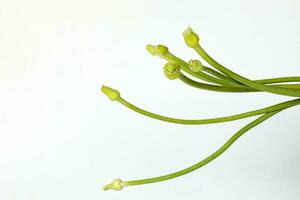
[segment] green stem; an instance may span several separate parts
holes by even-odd
[[[233,79],[245,85],[254,89],[273,93],[283,95],[296,97],[300,97],[300,90],[296,89],[284,88],[280,88],[275,86],[263,85],[265,84],[255,82],[248,79],[228,69],[216,61],[205,52],[200,45],[197,45],[194,49],[202,58],[212,66],[218,70],[222,72]]]
[[[193,80],[182,74],[179,77],[180,80],[186,84],[191,86],[197,88],[205,90],[221,92],[229,92],[233,93],[248,92],[257,92],[257,90],[251,88],[245,87],[247,86],[241,87],[243,86],[238,87],[230,86],[226,86],[214,85],[198,82]]]
[[[240,84],[241,83],[237,82],[233,79],[213,69],[209,67],[205,66],[203,66],[203,70],[202,71],[206,72],[212,75],[221,79],[226,80],[232,82],[236,84]]]
[[[219,123],[237,120],[270,112],[278,110],[283,109],[300,104],[300,99],[296,99],[277,104],[265,108],[247,112],[239,114],[228,116],[216,118],[204,119],[183,119],[173,118],[161,115],[156,114],[137,107],[134,105],[128,102],[121,97],[120,96],[117,100],[117,101],[125,106],[130,109],[136,112],[149,117],[152,118],[163,121],[172,123],[190,125],[210,124],[215,123]]]
[[[182,74],[179,77],[180,80],[186,84],[190,85],[191,86],[197,88],[211,91],[224,92],[262,92],[262,91],[247,87],[248,86],[242,86],[242,85],[238,87],[232,86],[226,86],[212,85],[195,81],[186,76]],[[277,84],[273,86],[287,88],[300,89],[300,84]]]
[[[187,174],[200,168],[206,165],[215,159],[223,153],[240,137],[245,133],[266,120],[276,114],[283,110],[278,110],[263,115],[245,126],[241,129],[228,140],[225,144],[212,154],[203,160],[189,167],[179,171],[165,175],[157,177],[144,179],[129,181],[125,181],[123,182],[124,186],[131,186],[145,184],[153,183],[157,182],[164,181],[178,177]]]
[[[279,83],[288,82],[300,82],[300,77],[294,76],[296,77],[282,77],[274,78],[264,79],[256,80],[254,81],[260,83],[265,84]]]
[[[283,83],[292,82],[300,82],[300,77],[296,77],[298,76],[294,77],[282,77],[274,78],[262,79],[254,80],[255,82],[265,84]],[[241,86],[245,86],[244,85],[221,73],[209,67],[205,66],[203,66],[203,71],[208,73],[212,75],[221,79],[222,79],[233,82],[233,83],[237,83],[241,85]]]
[[[285,88],[297,89],[300,90],[300,84],[271,84],[274,86]]]

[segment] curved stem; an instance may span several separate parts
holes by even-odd
[[[253,128],[266,120],[281,111],[282,110],[278,110],[263,115],[245,126],[241,129],[228,140],[225,144],[212,154],[203,160],[189,167],[179,171],[165,175],[157,177],[144,179],[128,181],[123,182],[124,186],[131,186],[145,184],[153,183],[167,180],[171,179],[187,174],[200,168],[206,165],[215,159],[223,153],[240,137],[249,130]]]
[[[218,70],[222,72],[233,79],[249,87],[259,90],[273,93],[283,95],[296,97],[300,97],[300,90],[297,89],[281,88],[275,86],[263,85],[265,84],[255,82],[248,79],[228,69],[216,61],[205,52],[200,45],[197,45],[194,49],[202,58],[212,66]]]
[[[300,77],[294,76],[296,77],[278,77],[274,78],[260,79],[254,80],[254,82],[265,84],[283,83],[294,82],[300,82]],[[240,86],[244,86],[244,85],[227,76],[222,73],[218,72],[218,71],[206,66],[203,66],[203,71],[208,73],[212,75],[221,79],[228,80],[226,81],[231,81],[231,82],[239,84]],[[273,86],[277,86],[279,85],[275,85]],[[283,84],[282,86],[284,86]]]
[[[283,88],[288,88],[300,90],[300,84],[272,84],[272,86],[275,86]]]
[[[241,92],[262,92],[262,91],[247,87],[242,85],[237,87],[235,86],[226,86],[212,85],[195,81],[186,76],[182,74],[181,74],[179,78],[180,80],[186,84],[196,88],[213,91],[222,92],[234,92],[232,93]],[[284,88],[287,88],[300,89],[300,84],[277,84],[273,86]]]
[[[240,84],[241,83],[237,82],[233,79],[225,75],[224,74],[217,71],[209,67],[205,66],[203,66],[203,70],[202,71],[206,72],[212,75],[221,79],[226,80],[232,82],[236,84]]]
[[[298,76],[294,76],[296,77],[285,77],[271,78],[265,79],[253,80],[256,82],[264,84],[280,83],[287,82],[300,82],[300,77]]]
[[[297,99],[288,101],[264,108],[239,114],[228,116],[216,118],[204,119],[183,119],[173,118],[161,115],[156,114],[137,107],[123,99],[124,98],[118,97],[117,101],[125,106],[130,109],[136,112],[141,114],[155,119],[172,123],[190,125],[210,124],[215,123],[219,123],[237,120],[244,118],[245,118],[270,112],[278,110],[283,109],[296,105],[300,104],[300,99]]]
[[[179,78],[180,80],[186,84],[191,86],[197,88],[205,90],[221,92],[229,92],[233,93],[248,92],[257,92],[257,90],[250,88],[249,88],[246,86],[241,86],[237,87],[233,86],[226,86],[214,85],[198,82],[193,80],[182,74],[181,74]]]

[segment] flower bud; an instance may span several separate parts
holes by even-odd
[[[148,52],[152,55],[156,56],[165,57],[169,52],[167,47],[163,45],[156,45],[158,46],[151,45],[147,45],[146,48]]]
[[[193,48],[197,47],[199,44],[199,38],[197,34],[190,28],[192,27],[188,27],[183,33],[183,35],[185,42],[188,47]]]
[[[156,55],[156,47],[153,45],[148,44],[147,46],[146,44],[146,48],[149,53],[154,56]]]
[[[114,89],[103,85],[101,89],[101,90],[110,100],[114,101],[119,99],[120,97],[120,92]]]
[[[116,179],[109,184],[103,187],[103,190],[107,190],[111,189],[117,191],[118,191],[122,190],[124,186],[122,180],[120,179]]]
[[[164,73],[167,78],[171,80],[177,79],[180,75],[181,74],[180,70],[180,66],[176,63],[173,63],[169,62],[165,64],[163,68]]]
[[[202,63],[198,60],[189,60],[189,68],[194,72],[198,72],[202,70],[203,68],[203,67]]]

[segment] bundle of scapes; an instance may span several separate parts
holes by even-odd
[[[187,46],[195,50],[203,60],[207,62],[211,67],[205,66],[198,60],[190,60],[187,62],[170,53],[167,47],[163,45],[147,45],[146,48],[152,55],[161,57],[168,62],[163,66],[163,71],[167,78],[171,80],[178,79],[186,84],[196,88],[220,92],[231,92],[235,93],[244,92],[266,92],[298,98],[277,104],[264,108],[234,115],[207,119],[182,119],[169,117],[150,112],[140,108],[130,103],[121,97],[120,92],[112,88],[106,86],[102,86],[101,90],[110,100],[118,102],[130,109],[145,116],[167,122],[188,125],[193,125],[219,123],[242,119],[247,117],[258,116],[258,118],[248,124],[235,133],[226,143],[208,157],[189,167],[179,171],[156,177],[128,181],[124,181],[117,179],[102,188],[106,190],[112,189],[117,191],[122,190],[123,187],[128,186],[140,185],[145,184],[168,180],[191,172],[198,169],[212,161],[223,153],[241,136],[248,131],[274,115],[286,109],[300,104],[300,76],[284,77],[256,80],[251,80],[230,70],[213,59],[200,45],[198,35],[189,27],[183,34],[184,40]],[[198,81],[192,80],[189,76],[198,79]]]

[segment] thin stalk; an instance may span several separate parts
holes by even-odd
[[[232,86],[224,86],[214,85],[198,82],[193,80],[186,76],[182,74],[179,77],[180,80],[186,84],[196,88],[201,89],[213,91],[222,92],[234,92],[232,93],[241,92],[262,92],[262,91],[247,87],[248,86],[242,86],[242,85],[238,87]],[[273,86],[287,88],[300,89],[300,84],[277,84]]]
[[[224,74],[217,71],[209,67],[203,65],[203,67],[202,71],[203,71],[212,75],[218,78],[232,82],[237,84],[241,84],[238,82],[237,82],[233,79],[225,75]]]
[[[192,172],[206,165],[218,157],[222,154],[239,138],[245,133],[256,126],[260,124],[274,115],[278,113],[283,110],[275,110],[277,111],[270,112],[263,115],[258,118],[245,126],[236,133],[222,146],[219,149],[209,156],[201,161],[189,167],[179,171],[165,175],[156,177],[143,179],[128,181],[122,181],[121,179],[117,179],[119,182],[119,188],[117,187],[118,190],[121,190],[123,187],[128,186],[147,184],[164,181],[172,179]],[[114,189],[111,184],[108,185],[104,187],[105,190],[110,189]]]
[[[182,73],[179,77],[180,80],[186,84],[196,88],[206,90],[220,92],[240,93],[243,92],[257,92],[257,90],[251,88],[245,87],[247,86],[241,87],[243,86],[238,87],[232,86],[225,86],[215,85],[199,82],[193,80],[183,74]]]
[[[258,83],[267,84],[281,83],[296,82],[300,82],[300,77],[298,76],[294,76],[296,77],[280,77],[272,78],[262,79],[252,80]],[[212,75],[221,79],[222,79],[233,82],[233,83],[237,83],[241,85],[241,86],[245,86],[244,85],[227,76],[212,68],[205,66],[203,66],[203,71],[208,73]]]
[[[241,119],[254,116],[263,114],[268,112],[272,112],[278,110],[287,108],[300,104],[300,99],[296,99],[277,104],[264,108],[247,112],[239,114],[228,116],[215,118],[205,119],[182,119],[169,117],[150,112],[140,108],[132,104],[125,100],[120,96],[116,101],[117,101],[131,110],[132,110],[138,113],[151,118],[163,121],[177,124],[192,125],[208,124],[219,123],[227,122]]]
[[[285,88],[297,89],[300,90],[300,84],[272,84],[272,86],[275,86]]]
[[[265,85],[261,83],[255,82],[244,77],[228,69],[216,61],[204,51],[204,49],[199,45],[197,45],[197,46],[193,48],[201,57],[213,67],[218,70],[222,72],[233,79],[245,85],[254,89],[282,95],[297,97],[300,97],[300,90],[298,89],[282,88],[274,86]]]
[[[296,77],[282,77],[274,78],[262,79],[256,80],[254,81],[260,83],[265,84],[279,83],[288,82],[300,82],[300,77],[298,76],[294,76]]]

